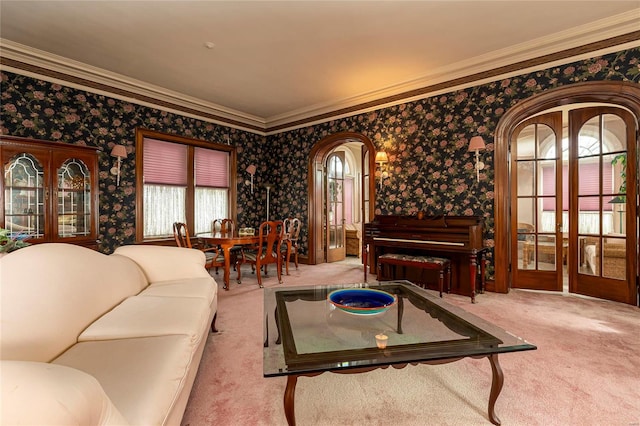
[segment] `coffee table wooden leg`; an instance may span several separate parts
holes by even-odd
[[[289,426],[295,426],[295,409],[294,405],[295,401],[295,389],[298,377],[299,376],[293,375],[288,375],[287,378],[287,385],[285,390],[284,399],[284,407],[286,419]]]
[[[492,370],[492,381],[491,390],[488,407],[488,415],[491,422],[496,425],[500,425],[501,421],[500,420],[495,413],[495,404],[503,386],[504,376],[498,361],[498,354],[491,354],[489,358]]]

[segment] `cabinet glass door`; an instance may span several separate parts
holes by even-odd
[[[5,210],[5,221],[4,228],[13,233],[27,234],[32,238],[43,238],[45,233],[45,202],[44,179],[44,168],[37,158],[27,153],[19,153],[4,164]]]
[[[57,235],[62,238],[91,235],[91,182],[89,170],[85,163],[81,160],[72,158],[65,161],[57,171],[57,178],[58,228]]]

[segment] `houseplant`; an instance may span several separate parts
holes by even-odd
[[[25,240],[29,238],[29,234],[19,233],[12,233],[8,230],[0,227],[0,253],[9,253],[16,250],[31,245],[27,242]]]

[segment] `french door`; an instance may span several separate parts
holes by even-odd
[[[578,244],[578,266],[573,272],[576,278],[570,280],[570,291],[586,295],[627,303],[634,303],[637,296],[636,284],[637,266],[635,260],[637,256],[637,191],[636,166],[637,157],[635,136],[637,132],[635,121],[630,113],[623,109],[611,107],[595,107],[569,111],[569,130],[572,166],[571,178],[576,184],[572,186],[570,233]]]
[[[327,255],[326,253],[327,262],[334,262],[344,260],[346,256],[345,219],[345,197],[344,193],[345,171],[345,153],[342,151],[336,151],[328,155],[326,164],[325,197],[325,229],[326,247]]]
[[[635,303],[637,266],[634,260],[637,256],[637,230],[636,125],[632,115],[624,109],[606,106],[581,108],[559,110],[531,118],[516,127],[511,140],[511,245],[512,287],[573,292],[626,303]]]
[[[562,158],[562,112],[555,112],[529,119],[516,127],[511,142],[511,236],[513,281],[513,287],[520,288],[556,291],[562,291],[565,265],[567,261],[568,242],[563,235],[564,224],[562,212],[563,198],[563,189]]]

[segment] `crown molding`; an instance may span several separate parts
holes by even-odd
[[[485,54],[434,70],[428,74],[388,87],[332,102],[318,104],[279,115],[266,118],[258,117],[178,93],[115,73],[0,38],[0,65],[5,69],[49,81],[176,113],[214,123],[263,135],[268,135],[428,97],[440,93],[479,84],[484,81],[491,81],[503,76],[516,75],[530,69],[540,69],[551,65],[587,57],[595,52],[605,53],[640,45],[640,14],[636,10],[546,36],[535,40]]]
[[[219,124],[227,125],[255,132],[263,133],[266,126],[264,119],[192,97],[115,73],[5,39],[0,38],[0,49],[3,68],[26,71],[46,81],[62,82],[68,86],[70,82],[74,87],[92,92],[98,92],[137,103],[144,103],[164,110],[168,109]]]
[[[558,52],[565,51],[607,40],[613,40],[624,35],[637,33],[640,26],[640,13],[635,10],[547,36],[475,57],[436,69],[423,76],[381,89],[346,98],[337,102],[318,104],[279,115],[266,118],[268,134],[276,130],[281,131],[293,124],[307,122],[320,122],[337,118],[337,114],[328,118],[329,115],[338,111],[349,111],[342,115],[351,115],[397,104],[407,102],[409,97],[404,95],[432,87],[438,87],[444,83],[458,80],[468,76],[480,76],[492,70],[504,68],[517,63],[523,63],[538,58],[549,57]],[[412,96],[412,101],[434,95],[431,91],[418,96]],[[628,41],[625,39],[613,44],[621,44]],[[390,101],[378,101],[394,99]]]

